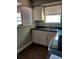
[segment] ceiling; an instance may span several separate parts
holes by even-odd
[[[33,6],[34,5],[38,5],[46,3],[54,2],[59,1],[63,1],[61,0],[30,0]]]

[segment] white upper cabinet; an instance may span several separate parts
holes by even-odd
[[[42,20],[42,6],[35,6],[37,7],[33,7],[33,21],[38,21]]]

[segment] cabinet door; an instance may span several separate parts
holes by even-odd
[[[39,43],[38,35],[38,31],[36,30],[32,30],[32,41],[35,43]]]
[[[36,6],[38,7],[33,7],[33,20],[36,21],[42,20],[42,7],[40,6]]]
[[[38,36],[39,40],[39,42],[42,46],[43,45],[47,46],[47,32],[45,31],[39,31],[39,38]]]
[[[56,35],[56,32],[48,32],[48,46],[50,42],[52,40],[53,40]]]

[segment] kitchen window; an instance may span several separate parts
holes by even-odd
[[[46,15],[46,18],[45,23],[60,23],[61,21],[61,15]]]
[[[17,26],[20,25],[22,25],[22,19],[21,10],[21,6],[17,6]]]
[[[58,5],[54,6],[49,6],[45,7],[44,11],[45,13],[45,23],[61,23],[61,5]]]
[[[21,25],[22,24],[21,13],[19,11],[17,14],[17,25]]]

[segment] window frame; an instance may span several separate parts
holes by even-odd
[[[20,10],[16,12],[18,13],[19,11],[21,14],[21,20],[22,24],[18,24],[17,26],[23,26],[23,22],[22,13],[21,6],[17,6],[18,7],[16,8]]]
[[[51,6],[58,6],[58,5],[61,5],[62,6],[62,4],[48,5],[48,6],[43,6],[44,23],[46,19],[45,10],[46,7],[51,7]],[[61,13],[61,19],[60,20],[61,22],[60,23],[57,23],[57,24],[60,24],[61,23],[62,24],[62,13]],[[61,11],[62,11],[62,7],[61,7]],[[56,23],[55,24],[56,24]]]

